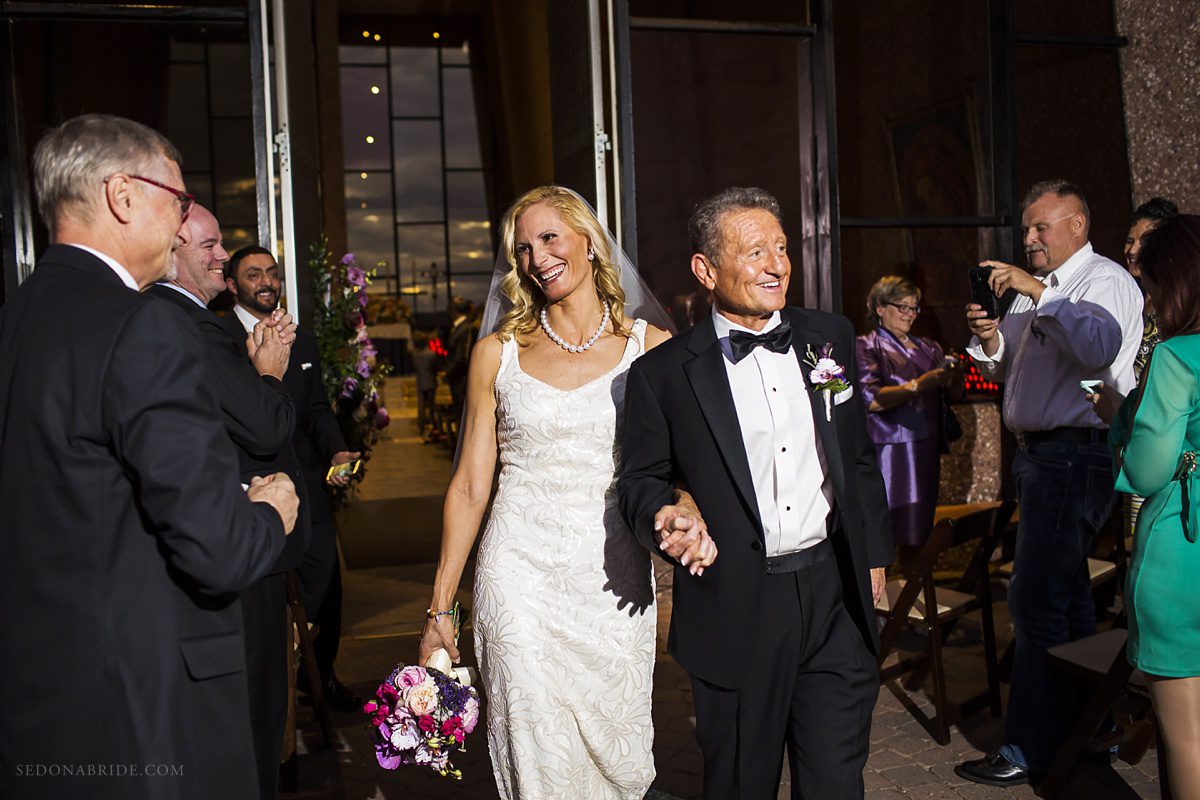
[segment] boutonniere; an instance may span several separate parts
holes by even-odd
[[[827,342],[820,349],[819,354],[813,350],[812,345],[807,346],[804,362],[812,368],[809,374],[809,380],[812,392],[822,392],[823,396],[827,421],[831,421],[832,398],[834,394],[840,393],[850,388],[845,378],[845,369],[832,358],[833,342]]]

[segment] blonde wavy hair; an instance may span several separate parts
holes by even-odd
[[[569,189],[554,184],[533,189],[521,196],[506,212],[501,223],[501,248],[510,269],[502,280],[501,289],[514,306],[500,320],[495,333],[503,342],[515,336],[527,336],[539,327],[538,315],[545,302],[539,286],[520,269],[516,251],[516,224],[521,215],[534,205],[543,204],[555,210],[570,228],[588,240],[595,255],[592,265],[594,285],[599,298],[609,304],[612,333],[627,338],[630,334],[624,315],[625,295],[620,283],[619,266],[613,261],[607,233],[585,202]]]

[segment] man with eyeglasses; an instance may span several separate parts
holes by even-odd
[[[0,579],[4,612],[0,628],[0,796],[7,798],[84,797],[257,798],[257,781],[250,735],[242,623],[238,593],[271,570],[296,522],[298,502],[291,479],[281,472],[253,480],[245,492],[237,478],[237,456],[222,426],[195,327],[176,308],[139,292],[165,275],[175,237],[190,207],[174,146],[157,132],[117,116],[89,115],[69,120],[45,136],[34,151],[33,170],[39,208],[52,242],[32,274],[0,310]]]
[[[1091,213],[1079,187],[1060,179],[1034,185],[1022,204],[1025,251],[1031,271],[993,260],[980,264],[991,268],[990,286],[998,298],[1011,288],[1017,295],[1001,320],[989,319],[979,305],[968,304],[966,317],[974,336],[968,350],[986,377],[1005,384],[1002,419],[1019,441],[1012,468],[1020,512],[1014,568],[1008,601],[1015,632],[1015,650],[1004,745],[998,752],[956,766],[958,776],[997,787],[1024,783],[1048,769],[1078,712],[1069,680],[1047,662],[1047,649],[1095,633],[1096,620],[1087,566],[1097,533],[1110,514],[1114,496],[1107,429],[1080,388],[1080,381],[1098,379],[1126,395],[1134,385],[1133,367],[1141,337],[1141,296],[1135,282],[1121,266],[1095,252],[1088,240]]]
[[[279,308],[248,332],[231,333],[222,319],[206,307],[225,290],[224,266],[231,256],[224,248],[219,222],[207,208],[196,204],[179,231],[167,278],[151,286],[147,292],[177,306],[194,322],[204,344],[209,383],[219,403],[227,434],[238,450],[241,483],[249,483],[255,476],[283,471],[295,482],[300,499],[297,530],[267,575],[242,591],[241,600],[246,636],[246,667],[253,734],[261,798],[275,798],[287,716],[289,643],[286,570],[299,567],[310,538],[309,503],[300,464],[290,442],[298,416],[283,380],[297,332],[291,316]]]

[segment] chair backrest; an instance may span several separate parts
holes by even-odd
[[[950,547],[962,545],[978,539],[992,541],[1011,515],[1011,501],[994,501],[971,507],[955,507],[955,514],[938,520],[927,542],[904,569],[906,577],[911,580],[931,574],[939,556]],[[980,556],[976,551],[966,572],[971,575],[982,566],[976,562]],[[1002,523],[996,517],[1008,507],[1008,513]]]

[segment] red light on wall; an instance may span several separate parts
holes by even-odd
[[[1000,385],[984,377],[972,358],[965,354],[959,354],[958,357],[964,368],[964,381],[966,390],[969,394],[980,395],[998,395],[1000,391]]]

